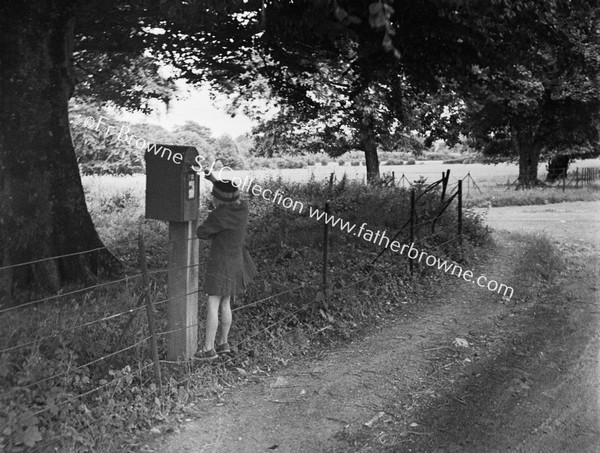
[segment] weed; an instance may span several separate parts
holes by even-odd
[[[560,271],[564,269],[564,260],[551,240],[545,233],[539,233],[537,234],[531,234],[524,237],[524,248],[523,253],[520,257],[516,267],[518,273],[521,277],[520,282],[530,282],[537,281],[541,279],[551,284]]]

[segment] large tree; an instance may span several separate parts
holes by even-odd
[[[0,253],[3,267],[54,256],[101,248],[102,244],[96,233],[85,204],[81,182],[69,131],[68,102],[75,87],[75,70],[73,64],[75,17],[75,4],[65,1],[27,1],[3,2],[0,8],[0,166],[1,186]],[[66,280],[88,280],[110,266],[111,257],[106,250],[101,249],[92,253],[39,262],[29,265],[7,268],[0,271],[3,292],[11,295],[15,286],[26,287],[36,283],[55,291]]]
[[[368,181],[375,181],[379,176],[378,149],[392,150],[397,148],[399,142],[403,142],[407,132],[413,124],[410,103],[411,97],[405,93],[406,88],[400,79],[401,75],[398,71],[382,70],[369,75],[369,83],[361,84],[346,74],[342,83],[329,79],[319,84],[319,77],[307,82],[313,87],[310,93],[310,103],[298,102],[286,105],[275,118],[262,122],[255,130],[258,154],[269,155],[276,151],[293,152],[315,152],[324,151],[333,156],[341,155],[348,151],[359,150],[364,151]]]
[[[283,126],[274,132],[288,135],[276,139],[279,143],[309,135],[314,150],[324,150],[334,155],[353,149],[362,149],[365,154],[368,180],[373,180],[380,174],[376,148],[398,138],[405,123],[407,85],[403,82],[397,52],[389,38],[394,32],[390,19],[393,12],[390,1],[351,1],[308,0],[263,2],[261,11],[232,15],[228,20],[220,22],[219,30],[205,30],[195,25],[181,29],[179,34],[166,36],[162,48],[165,57],[180,70],[180,74],[192,83],[209,83],[218,90],[237,96],[234,102],[246,107],[258,98],[266,98],[282,106],[282,111],[276,120],[266,126]]]
[[[519,160],[520,180],[525,185],[535,182],[540,155],[564,151],[573,147],[590,150],[597,140],[599,103],[598,74],[598,1],[544,0],[517,1],[413,0],[265,1],[262,14],[235,16],[216,33],[197,32],[195,45],[174,45],[177,52],[184,48],[190,61],[196,61],[196,68],[184,69],[184,75],[194,81],[207,81],[223,91],[239,91],[243,99],[255,95],[273,97],[286,106],[280,123],[292,119],[309,125],[312,133],[315,118],[322,119],[322,140],[338,145],[338,153],[345,148],[338,139],[349,134],[333,133],[327,123],[345,122],[355,143],[366,152],[369,174],[376,174],[376,145],[393,122],[384,120],[361,98],[378,104],[381,112],[390,112],[401,124],[406,122],[406,107],[416,107],[412,99],[422,99],[412,120],[432,139],[439,137],[455,139],[462,133],[473,137],[487,155]],[[395,89],[399,95],[376,99],[382,85],[385,90]],[[394,63],[387,57],[392,54],[398,58]],[[331,7],[335,14],[322,14]],[[344,98],[349,101],[347,105],[339,105]],[[189,37],[190,29],[181,34]]]
[[[439,13],[463,29],[463,35],[455,38],[457,47],[469,46],[476,51],[476,58],[470,59],[463,68],[447,65],[448,70],[441,73],[445,92],[453,95],[454,101],[444,105],[429,104],[433,107],[428,113],[430,127],[438,137],[455,139],[460,132],[473,138],[485,157],[493,161],[517,160],[519,164],[519,187],[537,185],[538,164],[541,158],[565,153],[575,157],[591,157],[600,153],[598,143],[600,119],[600,9],[597,1],[562,0],[516,1],[509,0],[466,2],[455,0],[445,3],[453,8],[440,8]],[[432,110],[439,114],[431,117]]]
[[[170,90],[157,74],[155,55],[166,42],[176,43],[182,39],[193,47],[197,37],[193,29],[203,30],[204,36],[221,33],[227,24],[242,29],[247,28],[243,18],[250,14],[258,15],[268,2],[257,0],[208,0],[184,2],[166,0],[143,2],[115,0],[15,0],[0,3],[0,263],[0,294],[10,297],[16,287],[55,290],[68,281],[89,281],[115,268],[115,260],[104,248],[95,230],[86,206],[69,127],[69,99],[76,93],[82,100],[108,102],[128,108],[144,108],[147,98],[168,99]],[[251,26],[251,33],[241,33],[244,47],[251,46],[256,30]],[[335,13],[328,1],[329,6],[320,10],[324,16]],[[307,24],[319,22],[320,17],[314,17]],[[230,46],[239,47],[239,42],[233,39]],[[194,60],[185,64],[194,68]],[[319,0],[313,0],[310,4],[324,3]],[[44,260],[55,255],[62,258]],[[192,30],[186,37],[180,33]],[[179,55],[185,59],[183,47]],[[95,250],[89,253],[77,254],[87,250]]]
[[[90,281],[115,269],[116,261],[104,247],[96,232],[87,209],[69,127],[69,99],[76,93],[84,100],[112,101],[117,105],[133,108],[143,108],[148,98],[166,99],[169,93],[169,85],[156,76],[157,66],[146,53],[151,44],[152,28],[178,18],[178,10],[167,9],[180,2],[147,2],[47,0],[17,0],[0,4],[0,268],[0,295],[10,301],[16,287],[55,290],[68,281]],[[42,260],[59,255],[69,255],[58,259]],[[95,250],[89,253],[76,254],[87,250]]]

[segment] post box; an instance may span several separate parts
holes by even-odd
[[[198,213],[200,194],[200,180],[198,175],[191,166],[197,165],[196,158],[198,152],[195,147],[172,145],[157,145],[145,153],[146,169],[146,218],[150,219],[165,220],[171,222],[186,222],[198,219]]]

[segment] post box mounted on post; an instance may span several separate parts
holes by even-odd
[[[166,145],[157,145],[164,151],[160,154],[145,153],[146,167],[146,218],[176,222],[186,222],[197,220],[199,203],[199,176],[193,169],[198,151],[193,147]],[[172,159],[172,155],[183,156],[181,159]],[[166,156],[165,151],[170,151]],[[180,164],[175,162],[181,160]]]
[[[168,324],[167,359],[173,361],[190,360],[197,349],[198,299],[198,275],[199,249],[196,234],[200,196],[200,181],[199,176],[192,166],[197,164],[196,159],[198,152],[195,147],[170,145],[155,145],[162,153],[146,153],[146,218],[169,221],[168,307]]]

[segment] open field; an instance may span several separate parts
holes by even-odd
[[[450,169],[450,187],[454,186],[458,180],[470,175],[481,190],[481,194],[468,178],[464,183],[466,205],[479,206],[491,204],[495,206],[537,204],[544,204],[565,201],[585,201],[600,200],[600,191],[597,184],[591,188],[579,189],[569,188],[564,194],[560,188],[542,188],[523,191],[512,190],[506,186],[507,181],[514,182],[518,175],[518,164],[444,164],[440,161],[418,161],[416,165],[380,166],[381,175],[390,175],[393,171],[397,182],[404,175],[411,183],[423,176],[429,183],[439,179],[444,171]],[[331,163],[327,165],[318,165],[300,169],[274,169],[223,171],[222,176],[229,178],[236,176],[243,178],[254,178],[259,181],[271,178],[294,182],[307,182],[313,179],[317,181],[327,180],[333,172],[337,181],[345,175],[350,180],[365,180],[367,169],[363,166],[355,167]],[[145,188],[145,175],[123,176],[105,176],[83,176],[83,183],[87,193],[92,193],[107,197],[127,193],[143,200]],[[600,159],[579,160],[570,166],[570,173],[577,168],[600,166]],[[541,164],[538,173],[540,179],[545,179],[545,164]],[[206,183],[204,192],[211,185]],[[404,186],[409,184],[404,180]]]
[[[504,184],[507,180],[514,181],[518,175],[518,164],[482,164],[478,163],[466,164],[443,164],[443,161],[417,161],[416,165],[400,165],[380,166],[381,175],[395,173],[396,178],[400,178],[404,174],[411,182],[423,176],[430,181],[438,180],[444,170],[451,169],[450,181],[454,182],[470,173],[477,183],[488,184]],[[331,172],[335,173],[337,180],[345,174],[350,179],[366,179],[366,166],[355,167],[347,165],[341,166],[334,162],[324,166],[318,165],[302,169],[260,170],[243,170],[230,172],[233,175],[245,177],[247,175],[260,179],[266,176],[273,176],[300,182],[309,180],[313,175],[316,180],[329,179]],[[584,167],[600,166],[600,159],[579,160],[570,166],[569,171]],[[545,179],[545,163],[539,165],[538,176],[541,180]]]
[[[380,166],[381,175],[389,175],[393,172],[398,180],[404,175],[411,182],[423,176],[429,181],[433,181],[439,178],[444,171],[451,169],[450,181],[453,183],[470,174],[478,185],[486,186],[504,184],[508,181],[514,182],[518,175],[518,164],[443,164],[443,161],[417,161],[417,165],[402,165]],[[221,176],[229,178],[237,175],[243,178],[247,176],[259,179],[271,177],[297,182],[307,182],[312,178],[318,181],[328,179],[333,172],[337,180],[345,176],[353,180],[364,180],[366,176],[366,166],[355,167],[347,165],[342,166],[336,163],[330,163],[326,165],[316,165],[298,169],[272,169],[223,171]],[[145,175],[136,175],[134,176],[83,176],[84,184],[88,181],[98,181],[116,189],[128,188],[143,191],[145,184]],[[575,162],[569,168],[569,173],[577,168],[600,166],[600,159],[589,159]],[[538,171],[538,177],[543,180],[545,176],[545,164],[541,164]]]

